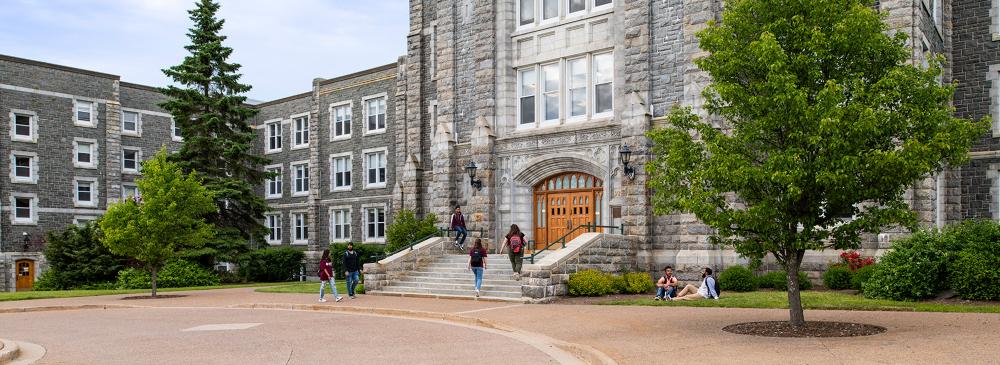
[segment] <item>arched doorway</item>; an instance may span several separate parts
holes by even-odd
[[[540,249],[546,247],[549,243],[565,236],[567,242],[586,231],[577,230],[566,236],[573,229],[584,224],[597,224],[601,222],[603,195],[603,181],[591,175],[578,172],[570,172],[553,176],[543,180],[534,187],[534,203],[533,207],[535,248]]]
[[[16,291],[31,290],[33,289],[35,273],[35,263],[33,260],[24,259],[15,261],[16,277]]]

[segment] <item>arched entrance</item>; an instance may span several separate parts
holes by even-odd
[[[24,259],[15,261],[16,277],[16,291],[28,290],[32,290],[33,288],[35,273],[35,263],[33,260]]]
[[[563,237],[574,228],[584,224],[597,224],[601,222],[603,194],[603,181],[589,174],[577,172],[570,172],[553,176],[543,180],[533,188],[534,203],[533,207],[535,248],[540,249],[546,247],[548,243]],[[586,231],[581,229],[573,232],[566,238],[566,243]]]

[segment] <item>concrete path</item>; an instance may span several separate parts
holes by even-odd
[[[339,303],[315,303],[316,295],[255,293],[252,288],[183,292],[186,297],[160,300],[124,300],[117,296],[0,302],[0,337],[41,344],[49,350],[41,363],[134,363],[140,359],[154,359],[158,362],[242,363],[307,363],[325,359],[339,363],[486,363],[525,364],[572,363],[565,355],[572,352],[591,363],[650,364],[678,363],[759,364],[904,364],[925,363],[1000,364],[1000,315],[988,314],[824,311],[806,311],[807,320],[852,321],[887,326],[887,333],[870,337],[823,339],[795,339],[763,338],[730,334],[721,330],[725,325],[748,321],[788,319],[786,310],[664,307],[630,307],[583,305],[525,305],[504,303],[368,296]],[[133,305],[153,308],[134,309],[25,312],[51,306],[77,306],[82,305]],[[204,325],[262,323],[251,328],[185,332],[181,330]],[[233,309],[234,307],[280,307],[299,311]],[[339,355],[347,348],[356,350],[355,361]],[[365,313],[378,315],[394,313],[408,318],[360,315]]]

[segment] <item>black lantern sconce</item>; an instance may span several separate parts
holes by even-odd
[[[31,235],[26,232],[22,232],[23,242],[23,251],[27,252],[29,249],[30,243],[30,239]]]
[[[471,186],[472,186],[478,190],[481,190],[482,186],[482,181],[476,178],[476,172],[478,168],[476,164],[472,161],[471,161],[463,167],[470,178],[470,182]]]
[[[619,151],[620,156],[620,162],[623,167],[623,172],[630,180],[634,180],[635,176],[635,168],[629,165],[632,152],[629,146],[626,144],[621,147]]]

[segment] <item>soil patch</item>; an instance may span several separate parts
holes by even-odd
[[[613,295],[610,295],[594,297],[575,297],[567,296],[558,298],[554,303],[561,304],[583,305],[594,304],[600,304],[614,301],[629,300],[650,299],[654,298],[654,294],[617,294]]]
[[[878,334],[885,332],[886,328],[873,325],[855,323],[814,321],[807,322],[801,327],[792,326],[788,321],[768,321],[764,322],[749,322],[736,324],[724,327],[723,330],[731,333],[767,337],[847,337],[866,336]]]
[[[163,294],[159,294],[155,297],[149,296],[150,295],[138,296],[132,296],[120,298],[123,300],[137,300],[158,299],[166,299],[186,297],[188,295],[179,295],[173,294],[167,295]]]

